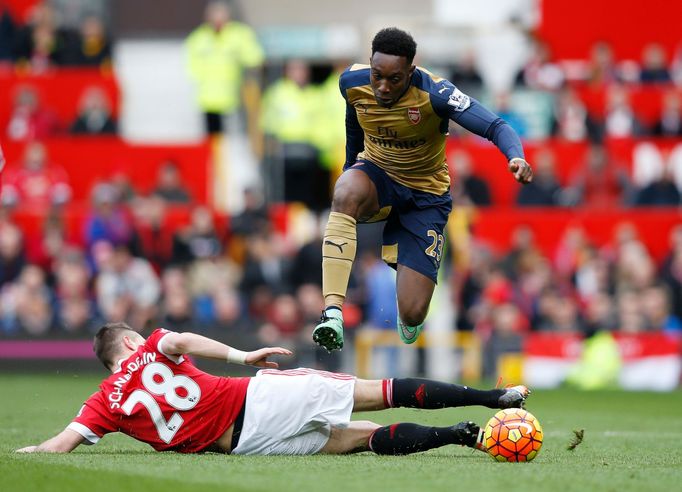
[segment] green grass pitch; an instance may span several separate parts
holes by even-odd
[[[535,391],[528,402],[528,409],[538,417],[545,432],[545,443],[536,460],[530,463],[497,463],[487,456],[461,447],[449,446],[423,454],[404,457],[380,457],[367,453],[348,456],[272,457],[244,457],[209,454],[196,456],[154,452],[147,446],[122,435],[109,435],[94,447],[82,446],[70,455],[19,455],[12,452],[16,448],[38,443],[63,429],[87,397],[96,389],[100,377],[91,375],[4,375],[0,376],[0,491],[80,491],[89,492],[120,491],[266,491],[270,492],[403,491],[502,491],[509,490],[538,491],[678,491],[682,478],[682,392],[667,394],[611,392]],[[356,416],[385,424],[397,421],[411,421],[433,425],[449,425],[469,418],[483,424],[494,412],[483,407],[432,411],[394,410]],[[585,441],[573,451],[566,450],[574,429],[585,429]]]

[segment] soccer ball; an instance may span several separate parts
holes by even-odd
[[[539,421],[530,413],[524,409],[511,408],[498,411],[487,423],[484,434],[484,442],[488,453],[495,459],[502,462],[523,462],[533,460],[537,455],[542,445],[543,439],[543,432]]]

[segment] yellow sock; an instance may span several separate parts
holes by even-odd
[[[351,271],[356,252],[357,243],[356,226],[356,221],[353,217],[337,212],[331,212],[325,232],[322,251],[323,255],[322,270],[323,268],[322,289],[326,307],[333,306],[341,308],[345,298]]]

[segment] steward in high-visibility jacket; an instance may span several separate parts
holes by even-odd
[[[233,113],[239,109],[241,99],[240,92],[245,70],[258,68],[263,63],[264,54],[253,29],[242,23],[231,20],[228,6],[220,2],[213,2],[208,5],[206,12],[206,22],[195,29],[186,40],[187,59],[189,74],[196,83],[198,102],[201,109],[206,115],[220,116]]]

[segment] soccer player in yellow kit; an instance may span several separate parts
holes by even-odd
[[[329,351],[341,349],[343,345],[343,320],[341,311],[356,250],[356,223],[386,221],[383,236],[382,256],[386,262],[397,270],[398,333],[404,343],[414,343],[421,332],[435,286],[444,242],[443,232],[452,206],[448,169],[445,159],[445,143],[450,120],[494,143],[506,157],[509,170],[518,182],[525,184],[533,179],[532,169],[526,161],[519,137],[506,122],[460,91],[450,82],[412,64],[417,46],[411,35],[397,28],[385,28],[374,36],[369,66],[356,64],[348,68],[340,78],[340,90],[347,103],[346,120],[346,160],[343,173],[335,185],[331,211],[323,242],[323,292],[326,308],[313,334],[314,341]]]

